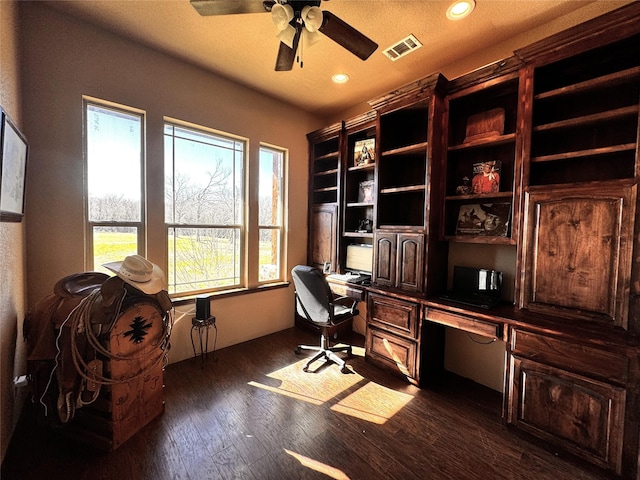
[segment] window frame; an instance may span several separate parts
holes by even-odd
[[[136,253],[146,257],[145,249],[147,228],[146,203],[146,153],[147,149],[146,122],[146,112],[140,109],[84,95],[82,101],[83,135],[83,180],[84,202],[85,244],[85,271],[101,270],[101,265],[94,265],[94,227],[133,227],[137,228],[136,243]],[[89,202],[89,180],[88,123],[88,109],[91,105],[102,109],[111,110],[129,115],[140,117],[140,220],[136,222],[126,221],[95,221],[90,219]]]
[[[241,205],[239,209],[241,224],[198,224],[167,222],[166,211],[163,216],[163,225],[165,244],[165,253],[164,262],[165,272],[169,278],[169,233],[171,229],[193,228],[198,229],[237,229],[239,240],[239,264],[238,283],[232,285],[184,291],[168,292],[172,298],[189,298],[205,293],[218,293],[228,291],[235,291],[247,288],[247,259],[249,252],[247,234],[248,230],[247,225],[249,220],[247,212],[249,200],[248,196],[249,188],[248,182],[249,156],[249,142],[248,138],[170,117],[163,116],[163,165],[166,167],[166,157],[167,153],[164,149],[166,145],[166,127],[170,126],[192,131],[198,134],[216,136],[228,141],[243,143],[242,160],[242,171],[240,177],[242,181]],[[166,171],[163,177],[163,184],[164,198],[166,198]],[[175,157],[172,161],[173,169],[172,178],[175,178]]]
[[[268,285],[278,283],[285,281],[286,275],[287,258],[286,257],[288,235],[287,237],[288,205],[288,192],[287,188],[288,184],[288,173],[289,153],[288,149],[263,142],[260,142],[258,152],[258,164],[263,150],[271,152],[275,152],[280,155],[282,160],[280,182],[279,213],[278,225],[262,225],[260,221],[259,214],[257,220],[258,242],[257,270],[257,279],[258,285]],[[280,243],[278,249],[279,264],[277,278],[264,280],[260,280],[260,234],[262,230],[274,230],[279,231]],[[257,191],[260,192],[260,166],[258,165],[258,180]],[[260,200],[258,197],[258,208]]]

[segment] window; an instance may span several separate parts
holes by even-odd
[[[284,249],[284,190],[285,152],[279,149],[265,146],[261,146],[259,160],[259,264],[258,281],[262,283],[284,279],[282,260]]]
[[[243,273],[245,253],[245,233],[244,184],[246,149],[246,140],[206,129],[187,126],[173,122],[167,122],[164,127],[165,149],[165,219],[167,231],[168,253],[167,277],[169,294],[190,294],[203,291],[243,286]]]
[[[145,223],[143,198],[144,116],[142,112],[84,98],[85,140],[85,156],[86,168],[87,256],[86,261],[88,270],[107,271],[100,266],[107,262],[120,260],[128,255],[140,253],[140,246],[144,244]]]

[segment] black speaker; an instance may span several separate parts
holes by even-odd
[[[200,320],[204,320],[208,319],[211,315],[210,314],[210,295],[204,295],[196,297],[196,319]]]

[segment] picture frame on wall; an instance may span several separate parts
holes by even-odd
[[[360,140],[355,142],[354,149],[354,166],[361,166],[373,163],[375,160],[375,138],[368,138],[370,139]]]
[[[21,222],[24,215],[25,202],[26,174],[29,147],[25,137],[20,131],[4,110],[0,106],[0,129],[0,221]]]
[[[461,205],[459,209],[458,218],[456,226],[456,236],[482,236],[507,237],[509,233],[509,229],[511,206],[510,202],[496,202],[498,203],[467,204]]]

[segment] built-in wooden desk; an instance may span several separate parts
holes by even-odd
[[[503,398],[503,415],[505,422],[551,443],[559,445],[568,451],[606,469],[620,472],[625,456],[634,454],[624,449],[625,445],[638,446],[638,428],[625,429],[624,425],[637,424],[634,406],[640,404],[640,348],[636,337],[621,329],[604,330],[592,322],[555,317],[518,308],[508,302],[491,309],[476,308],[444,300],[437,297],[414,294],[372,285],[356,285],[338,281],[330,281],[331,288],[336,294],[367,302],[367,315],[365,353],[366,360],[406,378],[409,382],[424,387],[437,382],[444,370],[444,328],[452,328],[497,339],[506,342],[506,371]]]

